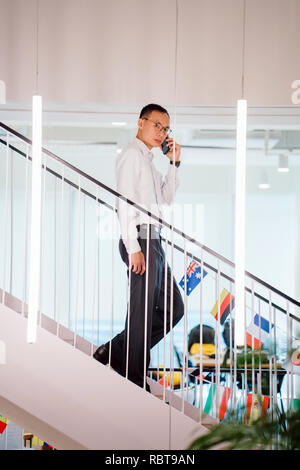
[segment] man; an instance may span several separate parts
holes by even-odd
[[[162,247],[160,234],[161,226],[159,222],[117,197],[117,206],[121,237],[119,243],[119,250],[122,259],[128,267],[127,273],[130,283],[130,295],[127,316],[124,330],[110,341],[96,350],[94,358],[104,364],[110,363],[115,370],[138,385],[149,390],[145,377],[150,360],[150,349],[164,337],[165,294],[167,296],[166,313],[166,330],[170,331],[170,312],[171,282],[173,286],[173,327],[182,318],[184,310],[182,298],[169,266],[167,268],[167,292],[165,292],[165,254]],[[142,109],[138,122],[138,131],[135,140],[127,146],[117,158],[116,167],[117,191],[124,196],[158,217],[162,216],[160,208],[161,204],[171,204],[179,183],[177,174],[180,163],[180,146],[169,137],[170,131],[169,125],[170,119],[167,110],[157,104],[149,104]],[[155,147],[161,147],[166,138],[169,150],[166,156],[171,161],[165,180],[152,163],[154,156],[150,150]],[[145,345],[145,318],[147,327],[146,340]],[[145,304],[147,291],[147,306]],[[145,270],[148,265],[148,274]]]

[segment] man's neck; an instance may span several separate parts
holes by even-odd
[[[139,134],[139,131],[136,136],[136,138],[137,138],[143,142],[149,149],[150,150],[152,150],[153,146],[152,146],[145,141],[143,139]]]

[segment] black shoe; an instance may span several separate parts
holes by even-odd
[[[97,349],[93,355],[94,358],[98,361],[105,365],[108,363],[109,359],[109,352],[105,344],[103,344]]]

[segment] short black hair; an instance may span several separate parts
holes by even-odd
[[[141,110],[139,118],[146,117],[150,115],[152,111],[158,111],[167,114],[169,118],[170,117],[168,111],[164,108],[161,106],[157,104],[149,104],[145,106]]]

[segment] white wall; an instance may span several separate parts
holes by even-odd
[[[169,104],[174,103],[175,37],[175,1],[171,0],[109,0],[40,0],[39,29],[39,91],[47,101],[142,103],[154,101]],[[239,0],[179,0],[177,85],[178,89],[178,105],[233,105],[241,95],[243,2]],[[245,93],[250,105],[291,105],[292,82],[300,77],[299,53],[300,31],[299,25],[300,5],[299,0],[252,0],[247,2],[245,57]],[[0,0],[0,53],[1,59],[0,78],[7,83],[7,100],[28,100],[36,90],[36,0]]]

